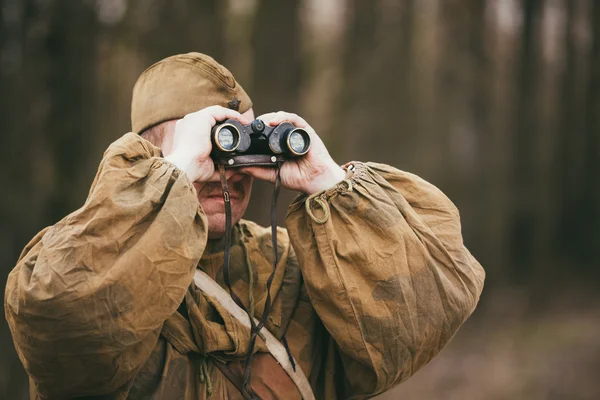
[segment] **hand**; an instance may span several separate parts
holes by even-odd
[[[209,180],[215,171],[214,163],[210,156],[212,148],[211,136],[211,130],[217,122],[231,118],[241,120],[242,118],[241,114],[236,111],[219,106],[210,106],[199,111],[188,114],[176,122],[174,135],[170,153],[164,158],[171,162],[185,172],[191,182],[205,182]]]
[[[311,194],[328,189],[344,179],[346,173],[330,156],[324,144],[311,126],[303,119],[294,113],[281,112],[264,114],[259,117],[266,124],[274,126],[286,121],[290,122],[296,127],[304,129],[309,133],[311,141],[311,147],[308,153],[301,157],[284,162],[281,168],[281,185],[289,189]],[[276,169],[267,167],[246,167],[241,170],[255,178],[275,183],[277,173]]]

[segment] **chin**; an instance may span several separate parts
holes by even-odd
[[[223,201],[221,198],[201,198],[199,201],[208,221],[208,235],[209,239],[216,239],[224,236],[226,219]],[[245,197],[246,198],[232,200],[231,208],[232,216],[232,226],[236,224],[243,216],[247,207],[249,198]]]
[[[225,225],[226,219],[224,213],[220,212],[220,213],[211,214],[207,214],[208,224],[208,239],[217,239],[223,237],[225,233]],[[241,219],[242,215],[234,212],[232,215],[232,227]]]
[[[207,213],[208,225],[208,235],[209,239],[214,239],[219,238],[223,236],[225,232],[225,222],[226,218],[224,213],[220,213],[210,214]],[[232,225],[236,224],[232,220]]]

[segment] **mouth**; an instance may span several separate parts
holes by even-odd
[[[209,199],[215,201],[219,200],[223,201],[223,194],[222,189],[220,183],[210,183],[201,190],[199,194],[199,198]],[[243,185],[238,182],[233,182],[229,184],[229,193],[230,199],[235,200],[243,200],[246,194],[246,191]]]
[[[204,198],[215,200],[223,200],[223,194],[221,193],[217,193],[219,194],[212,194],[208,196],[207,196]],[[233,200],[239,200],[243,197],[240,193],[230,192],[230,199]]]

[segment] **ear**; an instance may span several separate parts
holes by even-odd
[[[164,157],[172,153],[173,141],[175,130],[176,124],[178,120],[168,120],[156,126],[160,128],[160,138],[158,144],[154,144],[161,149]]]

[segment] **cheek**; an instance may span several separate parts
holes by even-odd
[[[239,200],[238,201],[239,205],[236,207],[239,211],[240,213],[239,217],[241,218],[243,215],[247,207],[250,200],[252,188],[253,178],[249,177],[248,177],[247,181],[244,182],[244,191],[245,195],[243,199]]]
[[[213,201],[200,202],[208,221],[209,238],[220,238],[225,232],[225,225],[226,221],[223,203],[217,204]],[[247,201],[243,202],[232,202],[232,223],[235,224],[242,218],[247,205]]]
[[[215,220],[222,218],[224,221],[225,215],[225,209],[224,204],[222,200],[216,200],[213,198],[208,199],[200,199],[200,203],[204,212],[210,220],[213,216]],[[243,215],[247,207],[249,201],[249,197],[247,195],[245,198],[240,200],[232,199],[231,205],[232,217],[235,223],[240,219]]]
[[[204,212],[207,216],[211,230],[218,230],[223,228],[225,221],[225,208],[222,199],[208,198],[199,197],[199,201]],[[243,217],[249,202],[253,179],[247,175],[241,182],[244,188],[245,195],[243,199],[232,199],[232,217],[234,224]]]
[[[238,220],[243,217],[243,216],[248,205],[249,200],[249,196],[246,196],[245,198],[236,202],[232,204],[232,215],[235,220]]]
[[[244,180],[242,181],[244,188],[245,195],[245,199],[246,203],[247,203],[250,197],[252,189],[253,179],[253,178],[249,176],[245,176]]]
[[[161,146],[161,150],[163,154],[164,157],[166,157],[172,153],[173,147],[173,135],[165,135],[162,142]]]

